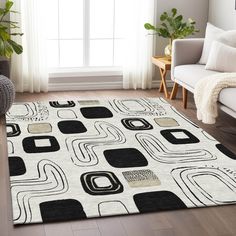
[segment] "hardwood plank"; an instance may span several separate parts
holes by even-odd
[[[175,236],[173,229],[162,229],[154,231],[154,235],[157,236]]]
[[[51,235],[60,236],[74,236],[71,226],[70,222],[59,222],[61,223],[56,223],[44,224],[45,234],[45,236],[53,236]]]
[[[6,146],[5,148],[6,144],[3,140],[5,139],[6,141],[6,136],[4,131],[5,127],[2,125],[0,125],[0,138],[1,136],[0,143],[0,227],[2,235],[8,235],[8,227],[7,229],[8,221],[8,213],[9,207],[5,207],[8,206],[8,198],[6,189],[9,189],[8,180],[7,182],[8,176],[7,172],[8,173],[7,169],[8,167],[6,159],[7,159]],[[3,118],[0,118],[0,124],[3,124]]]
[[[213,209],[214,208],[204,208],[200,209],[197,209],[191,212],[193,213],[193,214],[201,224],[202,226],[209,235],[216,236],[220,236],[225,234],[229,234],[231,233],[228,226],[225,223],[216,213]]]
[[[33,225],[17,226],[13,227],[11,224],[8,229],[8,236],[45,236],[45,232],[43,226],[44,225]],[[4,235],[2,236],[7,236],[5,235]]]
[[[218,235],[221,236],[235,236],[235,234],[221,234],[223,235]]]
[[[228,230],[232,235],[236,235],[236,223],[235,225],[236,219],[236,205],[233,205],[229,206],[224,206],[216,208],[212,208],[212,211],[214,211],[216,215],[220,218],[223,223],[224,221],[224,223]]]
[[[74,231],[74,236],[102,236],[102,235],[99,231],[98,229],[91,229],[87,230],[84,230]],[[66,233],[65,236],[67,236]]]
[[[198,221],[196,217],[192,214],[192,210],[190,209],[186,210],[188,211],[183,210],[171,211],[162,213],[163,215],[164,213],[171,224],[173,229],[173,231],[175,236],[200,236],[198,235],[205,236],[210,236],[207,231],[203,228],[202,223]]]
[[[99,230],[100,231],[102,236],[111,236],[109,235],[116,236],[125,236],[127,235],[123,226],[120,221],[120,218],[118,217],[106,217],[108,218],[103,218],[97,219],[97,223]]]
[[[71,225],[71,227],[73,231],[80,230],[95,229],[99,228],[98,227],[97,223],[95,219],[88,219],[86,220],[82,220],[74,221],[70,223]]]
[[[167,218],[166,218],[164,214],[163,214],[149,213],[151,214],[146,214],[145,217],[146,221],[147,221],[151,229],[155,231],[156,230],[169,229],[173,228],[172,227],[170,223]]]
[[[150,236],[154,236],[154,232],[153,231],[147,223],[146,214],[141,214],[143,215],[135,215],[123,217],[121,218],[121,222],[124,227],[126,232],[128,236],[134,236],[132,235],[138,236],[142,236],[146,235]]]

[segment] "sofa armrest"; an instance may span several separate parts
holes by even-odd
[[[177,39],[173,41],[172,58],[172,64],[171,75],[173,81],[174,79],[174,70],[175,66],[189,64],[197,64],[200,59],[202,52],[204,42],[204,38],[193,38],[189,39]]]

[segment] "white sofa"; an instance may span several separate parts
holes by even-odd
[[[174,40],[173,44],[172,57],[172,61],[171,78],[175,83],[174,88],[171,95],[171,99],[175,99],[178,85],[181,85],[183,88],[183,97],[184,107],[187,108],[187,97],[188,91],[193,92],[197,81],[201,80],[203,77],[221,72],[214,71],[205,69],[205,65],[197,64],[201,56],[204,42],[204,39],[198,39],[180,39]],[[219,105],[222,110],[235,118],[236,118],[236,88],[224,88],[220,93],[218,101],[219,101]]]

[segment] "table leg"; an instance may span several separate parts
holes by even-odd
[[[178,91],[178,83],[175,82],[173,86],[173,87],[170,97],[171,100],[175,99]]]
[[[159,91],[161,94],[164,90],[163,87],[163,83],[161,79]]]
[[[163,69],[160,68],[161,79],[162,83],[160,84],[162,84],[166,99],[167,98],[169,98],[169,95],[166,84],[166,75],[167,71]],[[161,86],[160,87],[161,89]]]

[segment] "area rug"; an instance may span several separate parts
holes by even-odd
[[[60,221],[117,215],[151,212],[198,207],[212,206],[236,203],[236,156],[207,133],[180,113],[162,98],[141,98],[133,99],[91,100],[35,102],[16,103],[6,115],[11,189],[14,224],[23,224]]]

